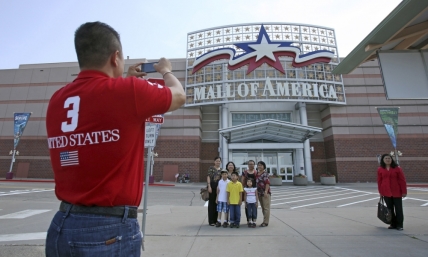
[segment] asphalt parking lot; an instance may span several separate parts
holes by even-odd
[[[145,247],[142,256],[218,256],[218,247],[222,246],[229,255],[269,256],[427,256],[428,248],[428,187],[408,185],[408,196],[403,200],[405,218],[404,231],[390,231],[376,217],[376,208],[379,197],[375,183],[339,184],[332,186],[323,186],[315,184],[304,187],[285,185],[272,188],[271,223],[265,228],[250,229],[243,226],[239,229],[216,228],[208,226],[206,203],[199,198],[199,189],[205,184],[201,183],[190,183],[171,186],[149,186]],[[54,183],[25,182],[0,182],[0,256],[44,256],[44,240],[49,222],[60,204],[54,193]],[[259,221],[262,216],[259,208]],[[243,213],[242,221],[246,220]],[[142,220],[142,215],[137,219]]]

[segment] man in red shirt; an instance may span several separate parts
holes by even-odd
[[[147,75],[140,71],[139,64],[129,67],[126,79],[122,77],[124,70],[124,61],[119,34],[108,25],[100,22],[82,24],[75,32],[75,47],[81,72],[73,82],[55,92],[49,103],[46,119],[49,150],[56,183],[55,193],[61,202],[60,209],[54,217],[48,231],[46,243],[46,256],[140,256],[141,242],[142,237],[137,219],[137,208],[140,203],[142,193],[145,126],[145,119],[153,115],[175,110],[184,104],[185,96],[182,85],[173,74],[171,64],[167,59],[161,58],[154,68],[162,74],[166,87],[138,78]]]

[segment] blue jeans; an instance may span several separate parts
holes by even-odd
[[[229,207],[230,220],[230,224],[240,225],[241,213],[241,206],[239,205],[234,205],[230,204]]]
[[[247,203],[248,219],[250,221],[256,221],[257,217],[257,208],[255,203]]]
[[[124,217],[117,217],[78,213],[69,213],[70,208],[65,212],[58,211],[55,215],[49,227],[47,235],[45,252],[47,257],[93,257],[97,256],[116,257],[139,257],[141,253],[142,235],[136,218],[127,218],[128,214],[128,209],[126,207]]]

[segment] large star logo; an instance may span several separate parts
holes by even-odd
[[[292,65],[295,67],[300,67],[319,62],[329,63],[334,56],[333,52],[325,50],[314,51],[306,54],[301,54],[301,51],[298,47],[292,46],[292,42],[272,42],[263,25],[262,26],[255,42],[243,43],[235,44],[235,46],[243,50],[245,53],[236,56],[236,51],[232,48],[222,48],[211,51],[197,58],[193,65],[193,74],[209,63],[222,59],[229,59],[228,70],[234,70],[243,66],[248,65],[247,75],[265,63],[273,67],[279,71],[285,73],[284,69],[279,59],[280,56],[288,56],[294,58]]]

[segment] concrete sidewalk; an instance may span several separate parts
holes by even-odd
[[[148,211],[146,230],[145,249],[142,256],[158,256],[169,257],[186,256],[190,257],[247,256],[335,256],[339,257],[358,256],[427,256],[428,250],[428,218],[426,214],[426,208],[405,208],[406,218],[404,231],[388,230],[387,226],[376,218],[376,207],[350,208],[322,208],[291,210],[287,209],[272,209],[269,227],[249,228],[243,223],[239,229],[233,228],[212,227],[207,224],[207,207],[201,207],[149,206]],[[260,208],[258,225],[262,219]],[[245,213],[241,220],[245,224]]]

